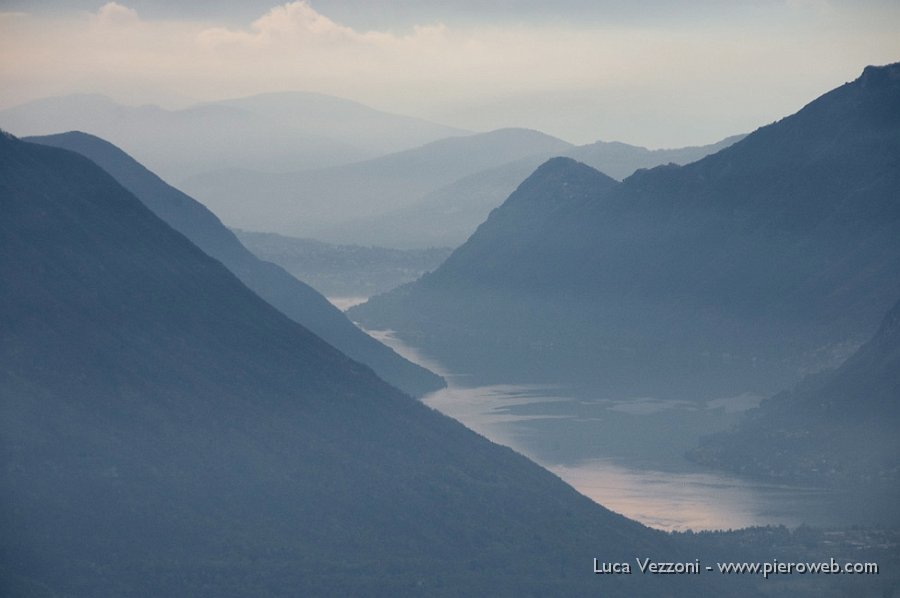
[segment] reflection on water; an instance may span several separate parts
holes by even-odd
[[[345,311],[354,306],[366,302],[368,298],[364,296],[351,296],[349,297],[327,297],[328,301],[332,303],[336,307],[342,311]]]
[[[468,388],[457,387],[451,384],[448,388],[425,396],[422,400],[427,405],[463,423],[473,430],[497,443],[516,449],[520,452],[527,453],[517,437],[518,428],[514,425],[529,421],[552,419],[568,419],[568,416],[561,414],[549,414],[525,415],[513,413],[512,408],[532,404],[568,400],[566,399],[532,394],[533,388],[509,385],[498,385]]]
[[[748,482],[722,475],[706,473],[677,473],[634,469],[617,465],[609,460],[595,459],[571,466],[557,465],[548,468],[582,493],[610,509],[659,529],[683,531],[687,530],[734,529],[756,525],[771,524],[798,525],[808,518],[808,505],[822,502],[826,496],[820,491]]]
[[[527,455],[600,504],[647,525],[666,530],[734,529],[755,525],[845,525],[851,522],[834,511],[828,491],[753,482],[699,469],[681,456],[694,445],[700,435],[728,427],[747,409],[758,404],[761,397],[749,394],[701,403],[640,397],[621,400],[566,397],[563,389],[524,385],[464,386],[464,379],[448,372],[438,363],[397,339],[390,331],[368,331],[371,335],[395,349],[398,353],[446,377],[449,387],[423,397],[422,401],[488,438]]]

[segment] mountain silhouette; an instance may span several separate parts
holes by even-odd
[[[386,381],[415,396],[443,387],[444,383],[439,377],[402,357],[361,331],[322,295],[306,284],[297,280],[278,266],[258,259],[240,243],[236,236],[221,223],[217,217],[202,205],[166,183],[118,148],[98,138],[79,131],[29,139],[34,142],[64,148],[84,155],[99,165],[172,227],[183,234],[208,254],[223,263],[246,285],[293,320],[297,321],[349,356],[370,366]]]

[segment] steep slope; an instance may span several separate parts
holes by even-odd
[[[302,324],[347,355],[372,367],[379,376],[400,389],[417,396],[441,387],[444,383],[439,377],[399,356],[392,350],[363,333],[317,291],[296,279],[274,264],[259,260],[243,246],[232,232],[225,228],[215,215],[193,199],[167,184],[116,147],[98,138],[78,132],[32,138],[33,142],[60,147],[82,154],[101,166],[161,218],[235,273],[242,282],[293,320]]]
[[[430,277],[353,309],[350,316],[371,327],[393,328],[433,352],[454,369],[501,378],[584,384],[597,394],[676,395],[684,398],[729,396],[749,391],[770,394],[795,382],[805,373],[838,363],[873,333],[881,316],[900,291],[900,65],[867,68],[861,77],[819,98],[794,115],[759,130],[726,149],[682,168],[672,165],[638,172],[616,186],[584,190],[579,199],[525,227],[514,211],[517,192]],[[569,165],[570,174],[548,179],[547,197],[563,192],[581,170]],[[540,188],[545,172],[540,168],[526,186]]]
[[[19,135],[43,135],[72,130],[85,131],[111,141],[167,180],[177,182],[188,176],[228,168],[244,168],[268,172],[291,171],[344,164],[410,148],[438,139],[467,132],[417,119],[385,113],[351,101],[320,94],[295,92],[263,95],[195,105],[180,110],[169,110],[151,105],[133,107],[121,105],[104,96],[87,94],[48,98],[0,111],[0,127]]]
[[[753,410],[731,431],[704,438],[690,456],[698,462],[734,471],[741,474],[785,480],[835,484],[876,484],[884,489],[900,489],[900,437],[897,432],[900,421],[900,301],[886,316],[877,334],[836,370],[823,373],[806,381],[792,390],[772,397]]]
[[[590,167],[568,158],[553,158],[542,165],[528,178],[519,187],[498,210],[493,211],[485,222],[464,245],[457,249],[441,266],[434,276],[488,287],[501,280],[510,287],[516,284],[505,269],[523,253],[532,250],[527,244],[553,230],[544,228],[561,215],[616,187],[617,181]],[[534,277],[531,265],[515,270],[522,278],[517,285],[528,286],[542,283],[539,277]],[[468,278],[478,265],[477,277]]]
[[[530,156],[546,157],[559,154],[572,146],[568,143],[536,131],[521,129],[503,129],[487,133],[442,139],[417,148],[349,165],[310,171],[276,174],[251,172],[246,169],[211,173],[184,180],[183,188],[217,213],[229,225],[244,229],[272,232],[344,243],[373,242],[353,237],[339,237],[329,231],[348,222],[364,223],[370,218],[417,202],[423,195],[465,176]]]
[[[354,219],[329,227],[320,234],[338,239],[354,239],[360,243],[373,243],[402,248],[457,247],[465,241],[494,208],[498,207],[549,155],[539,155],[519,160],[464,176],[423,195],[412,204],[367,217]]]
[[[0,503],[0,563],[4,593],[20,595],[210,596],[460,594],[584,593],[659,596],[716,592],[717,579],[590,575],[590,555],[629,560],[640,554],[671,560],[675,541],[598,507],[531,462],[489,442],[400,393],[258,298],[226,269],[164,223],[118,183],[86,158],[64,150],[22,142],[4,135],[0,137],[0,337],[0,445],[3,497]]]

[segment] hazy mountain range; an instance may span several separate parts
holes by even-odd
[[[685,595],[723,591],[721,578],[674,580],[655,575],[593,577],[590,554],[623,560],[646,554],[671,561],[678,542],[597,506],[525,458],[493,444],[399,392],[257,297],[225,268],[163,222],[113,178],[84,157],[61,149],[26,143],[0,135],[0,276],[0,383],[4,497],[0,511],[3,586],[10,595],[214,595],[379,594],[568,593],[602,590],[605,595]]]
[[[170,110],[152,105],[134,107],[121,105],[104,96],[87,94],[48,98],[0,111],[0,127],[20,136],[56,134],[63,131],[80,130],[103,138],[120,147],[163,178],[176,184],[186,177],[214,170],[237,168],[276,172],[318,168],[361,160],[421,145],[434,140],[469,132],[421,120],[382,112],[354,102],[317,93],[285,92],[194,105],[184,109]]]
[[[183,181],[184,187],[231,224],[247,229],[310,237],[341,243],[371,244],[412,248],[456,246],[465,241],[493,208],[497,207],[536,167],[551,156],[572,155],[613,176],[623,178],[638,169],[672,162],[689,163],[736,141],[740,135],[712,145],[671,150],[651,150],[620,143],[599,142],[579,147],[539,132],[525,129],[505,129],[442,140],[417,148],[363,162],[319,170],[278,174],[250,172],[244,169],[198,175]]]
[[[890,594],[897,547],[888,534],[811,533],[764,527],[731,534],[662,534],[598,506],[522,456],[486,440],[386,383],[391,377],[413,394],[442,382],[362,335],[319,294],[278,267],[253,257],[211,212],[102,139],[76,132],[23,141],[0,131],[0,488],[0,594],[16,596],[521,595],[697,596]],[[369,326],[390,327],[473,380],[571,383],[587,397],[672,396],[695,398],[782,387],[828,364],[839,364],[764,402],[733,430],[704,440],[693,456],[697,461],[760,477],[898,488],[897,396],[900,349],[900,64],[866,68],[861,77],[819,98],[800,111],[696,162],[637,171],[622,182],[570,157],[556,157],[540,165],[437,270],[351,311]],[[452,174],[445,187],[481,194],[540,156],[529,147],[565,143],[532,131],[508,130],[482,135],[475,147],[463,136],[346,167],[344,189],[388,190],[391,169],[409,174],[409,189]],[[777,582],[749,575],[593,575],[591,562],[762,560],[868,558],[874,549],[887,566],[881,579],[785,577]],[[443,173],[439,164],[462,149],[470,163]],[[374,163],[368,186],[349,178],[353,168]],[[420,209],[396,195],[385,199],[391,210]],[[274,115],[281,103],[261,100]],[[596,151],[632,152],[598,144]],[[440,190],[425,193],[439,206]]]
[[[544,153],[467,175],[427,193],[408,206],[390,210],[372,217],[353,219],[318,232],[323,238],[354,239],[410,247],[458,246],[464,242],[495,207],[499,206],[531,172],[552,154]],[[589,145],[569,147],[557,154],[576,158],[615,178],[625,178],[638,169],[669,163],[687,164],[733,143],[743,136],[734,136],[713,145],[667,150],[652,150],[616,142],[597,142]]]
[[[403,246],[402,240],[367,233],[335,235],[328,232],[351,221],[356,224],[354,231],[365,230],[373,216],[408,207],[425,195],[468,175],[526,158],[555,155],[571,147],[568,143],[536,131],[521,129],[506,129],[486,133],[438,140],[423,146],[361,162],[312,171],[275,174],[250,172],[244,169],[210,173],[187,179],[183,183],[185,189],[220,215],[227,224],[246,229],[315,238],[336,242]],[[431,226],[440,226],[436,220]]]
[[[747,391],[769,394],[795,383],[804,374],[839,363],[874,333],[883,315],[900,294],[900,65],[867,68],[861,77],[822,96],[793,115],[758,130],[732,146],[684,167],[672,165],[637,172],[620,183],[571,159],[553,159],[539,168],[434,273],[349,311],[351,317],[372,328],[392,328],[457,371],[474,373],[483,380],[525,380],[580,385],[594,396],[677,396],[683,398],[730,396]]]
[[[576,146],[536,131],[513,128],[478,134],[379,111],[342,99],[315,93],[284,92],[197,105],[181,110],[168,110],[152,105],[135,107],[120,105],[100,95],[77,95],[42,99],[0,112],[0,126],[18,135],[50,135],[62,131],[79,130],[110,140],[153,171],[203,202],[229,225],[245,229],[321,239],[340,243],[418,248],[460,245],[538,164],[555,155],[569,155],[621,180],[638,169],[672,162],[685,165],[738,140],[735,136],[713,145],[667,150],[651,150],[612,141]]]
[[[401,357],[357,328],[321,294],[274,264],[260,260],[244,247],[231,231],[224,227],[217,217],[199,203],[166,183],[116,147],[96,137],[77,132],[32,138],[33,142],[65,148],[84,155],[99,165],[173,228],[183,234],[212,257],[219,260],[250,288],[293,320],[302,324],[343,352],[373,368],[379,376],[399,388],[415,396],[443,387],[444,383],[439,377]]]

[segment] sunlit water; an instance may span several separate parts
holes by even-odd
[[[608,508],[653,527],[668,530],[734,529],[756,525],[845,525],[858,522],[852,520],[853,508],[832,492],[811,488],[773,485],[741,479],[696,467],[683,457],[700,435],[727,428],[747,409],[759,403],[760,397],[747,394],[701,403],[638,397],[620,399],[569,397],[561,389],[523,385],[465,386],[464,379],[447,371],[441,364],[397,339],[390,331],[368,331],[372,336],[394,348],[399,354],[440,374],[448,380],[448,388],[425,396],[422,401],[488,438],[523,453],[562,478],[579,491]]]
[[[354,306],[365,302],[368,298],[364,296],[351,296],[347,297],[327,297],[328,300],[336,307],[342,311],[345,311]]]

